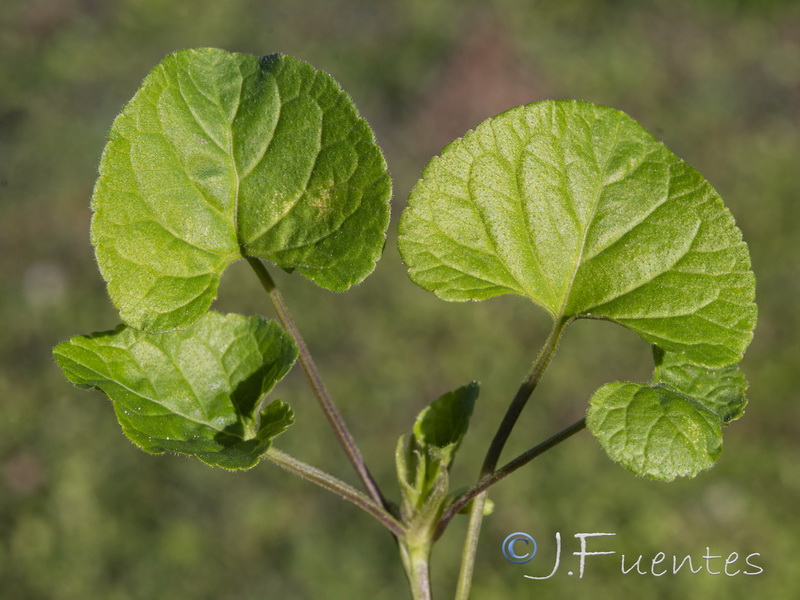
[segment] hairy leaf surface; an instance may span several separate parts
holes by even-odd
[[[708,182],[624,113],[610,108],[574,101],[545,101],[515,108],[483,122],[432,159],[412,192],[400,224],[400,249],[413,281],[448,301],[480,300],[507,293],[523,296],[544,308],[554,319],[595,318],[612,320],[631,329],[650,342],[710,367],[738,363],[751,339],[756,317],[754,280],[747,249],[728,209]]]
[[[92,242],[111,297],[126,324],[156,332],[187,326],[207,311],[215,297],[223,270],[233,261],[246,255],[266,259],[286,270],[296,270],[324,288],[341,292],[366,277],[373,269],[383,249],[388,222],[391,185],[382,154],[367,123],[359,117],[350,98],[331,77],[294,58],[276,54],[261,58],[209,48],[179,51],[165,58],[146,78],[141,87],[114,122],[103,156],[93,198]]]
[[[162,334],[150,334],[121,325],[116,330],[75,337],[55,347],[54,356],[68,379],[78,387],[100,389],[113,401],[116,414],[124,432],[137,446],[150,453],[158,454],[168,451],[192,455],[209,464],[231,469],[246,469],[254,466],[271,445],[271,439],[283,432],[293,421],[293,413],[286,404],[276,400],[264,408],[262,399],[291,368],[297,356],[297,349],[291,337],[275,323],[258,318],[209,312],[189,329]]]
[[[655,348],[656,368],[652,382],[648,384],[617,382],[604,385],[593,395],[587,417],[587,427],[610,457],[636,474],[667,481],[680,476],[693,476],[714,464],[722,451],[722,426],[742,415],[746,400],[744,394],[748,384],[736,366],[714,369],[690,363],[684,356],[667,353]]]
[[[671,388],[677,390],[694,399],[709,410],[717,414],[722,423],[726,424],[741,417],[747,402],[745,394],[748,385],[743,373],[735,366],[713,369],[692,363],[683,355],[665,352],[658,347],[654,347],[655,369],[653,380]]]

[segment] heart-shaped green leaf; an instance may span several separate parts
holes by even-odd
[[[208,309],[216,295],[222,271],[233,261],[244,256],[264,258],[287,270],[296,270],[324,288],[341,292],[370,274],[382,251],[388,225],[391,184],[381,152],[367,123],[359,117],[350,98],[330,76],[296,59],[278,54],[260,58],[213,49],[182,50],[167,57],[152,71],[112,125],[93,197],[92,239],[111,298],[127,325],[158,332],[188,326]]]
[[[506,293],[518,294],[545,308],[555,320],[590,318],[610,319],[635,331],[645,339],[669,351],[681,352],[696,363],[715,367],[737,363],[751,340],[756,317],[755,286],[748,251],[729,211],[709,183],[622,111],[575,101],[547,101],[517,107],[488,120],[448,146],[430,162],[413,190],[399,227],[399,246],[413,282],[449,301],[480,300]]]
[[[291,337],[275,323],[258,318],[209,312],[189,329],[161,334],[150,334],[121,325],[113,331],[75,337],[55,347],[54,356],[67,378],[78,387],[101,389],[113,402],[117,417],[126,435],[143,450],[156,454],[168,451],[192,455],[209,464],[231,469],[246,469],[254,466],[269,448],[272,440],[293,422],[293,413],[286,404],[276,400],[262,409],[264,397],[291,368],[297,356],[297,349]]]
[[[610,457],[638,475],[668,481],[680,476],[693,476],[714,464],[722,451],[722,426],[741,415],[746,401],[744,394],[747,387],[744,377],[735,366],[713,369],[693,364],[685,358],[655,348],[656,368],[651,384],[616,382],[602,386],[592,397],[586,421],[587,427]]]

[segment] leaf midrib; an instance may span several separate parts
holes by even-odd
[[[135,396],[149,402],[166,410],[171,414],[175,415],[201,426],[207,427],[219,433],[230,433],[225,430],[218,427],[211,423],[200,421],[193,417],[184,414],[171,408],[166,406],[155,399],[141,393],[131,388],[116,378],[106,375],[87,365],[81,365],[102,380],[115,384]],[[96,352],[84,346],[79,346],[83,349],[90,352],[105,364],[105,360]],[[91,386],[101,390],[105,393],[99,381],[96,386],[94,382],[87,380]],[[119,400],[111,400],[116,406]],[[75,362],[72,358],[66,356],[70,361]],[[149,379],[147,381],[151,383]]]
[[[564,292],[564,297],[562,303],[557,312],[556,323],[564,321],[565,317],[571,317],[575,315],[565,315],[566,311],[578,272],[583,263],[583,255],[585,250],[587,237],[595,218],[605,186],[605,177],[602,184],[598,187],[592,210],[582,234],[581,241],[579,245],[572,274]],[[614,140],[604,160],[603,166],[602,170],[598,169],[599,173],[606,174],[608,163],[612,154],[618,143],[621,124],[620,120],[615,121]],[[559,155],[562,159],[562,165],[566,173],[566,166],[563,162],[565,153],[561,152]],[[597,163],[597,156],[595,153],[595,162]],[[571,192],[569,197],[572,198]]]

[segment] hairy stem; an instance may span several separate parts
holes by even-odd
[[[380,505],[368,496],[328,473],[312,466],[274,448],[270,448],[265,455],[267,459],[284,469],[339,496],[364,510],[379,521],[396,536],[401,537],[405,532],[404,527]]]
[[[400,545],[401,558],[408,578],[413,600],[431,600],[430,579],[430,572],[429,568],[431,545],[431,540],[424,540],[418,544],[412,543],[405,539]]]
[[[255,272],[272,303],[281,323],[294,339],[299,349],[299,359],[314,394],[333,430],[336,437],[372,499],[380,506],[388,511],[388,504],[369,471],[362,455],[353,437],[325,387],[315,363],[292,317],[283,297],[262,262],[258,259],[251,257],[245,257]]]
[[[528,373],[522,382],[503,419],[487,452],[481,472],[481,477],[488,475],[495,470],[501,454],[510,434],[527,402],[538,384],[556,349],[568,321],[560,318],[554,324],[545,342],[531,366]]]
[[[488,493],[480,493],[475,498],[471,509],[466,539],[463,547],[455,600],[468,600],[472,583],[475,559],[485,505],[488,497]],[[433,538],[437,540],[440,535],[439,530],[443,531],[447,523],[442,526],[441,522]],[[452,515],[448,520],[452,519]]]
[[[434,539],[438,539],[442,534],[452,518],[471,501],[483,492],[535,458],[554,447],[585,428],[586,424],[584,417],[578,421],[560,431],[541,443],[525,452],[492,473],[481,478],[477,484],[458,498],[443,515],[437,528]]]
[[[523,409],[539,382],[557,347],[563,332],[570,320],[559,317],[554,323],[549,335],[517,391],[489,447],[482,467],[479,481],[493,473],[509,436]],[[489,494],[485,490],[475,495],[470,513],[470,521],[462,554],[462,558],[456,595],[456,600],[467,600],[470,592],[472,577],[485,504]],[[444,530],[446,522],[437,529]]]

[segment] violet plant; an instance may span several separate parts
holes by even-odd
[[[278,53],[261,58],[214,49],[194,49],[172,53],[152,71],[112,125],[92,200],[91,238],[108,291],[123,323],[113,331],[75,337],[55,347],[54,356],[68,379],[80,388],[98,388],[110,398],[124,434],[145,452],[189,454],[210,465],[235,470],[251,469],[264,459],[334,493],[369,513],[395,537],[414,599],[430,598],[429,567],[431,548],[457,514],[469,512],[469,525],[455,598],[468,598],[477,544],[490,486],[586,427],[611,459],[638,475],[666,481],[693,476],[712,466],[720,455],[723,427],[744,413],[746,381],[737,366],[751,340],[756,320],[755,283],[747,247],[730,213],[710,183],[623,112],[581,101],[543,101],[514,108],[484,121],[431,160],[413,190],[399,224],[399,247],[412,281],[446,301],[477,301],[504,294],[523,296],[552,316],[552,329],[508,407],[471,487],[453,493],[448,471],[466,433],[479,388],[472,382],[433,400],[398,443],[395,458],[401,497],[393,501],[375,482],[268,270],[272,266],[304,276],[325,290],[344,291],[370,275],[381,255],[389,226],[391,182],[381,149],[347,93],[328,75],[299,60]],[[630,329],[652,345],[655,365],[651,382],[607,382],[591,396],[587,416],[504,464],[499,459],[516,422],[550,362],[567,327],[578,319],[607,319]],[[274,441],[294,420],[290,406],[268,394],[298,360],[314,394],[362,485],[360,490],[275,448]],[[278,321],[209,311],[226,266],[239,259],[248,261],[274,308]]]

